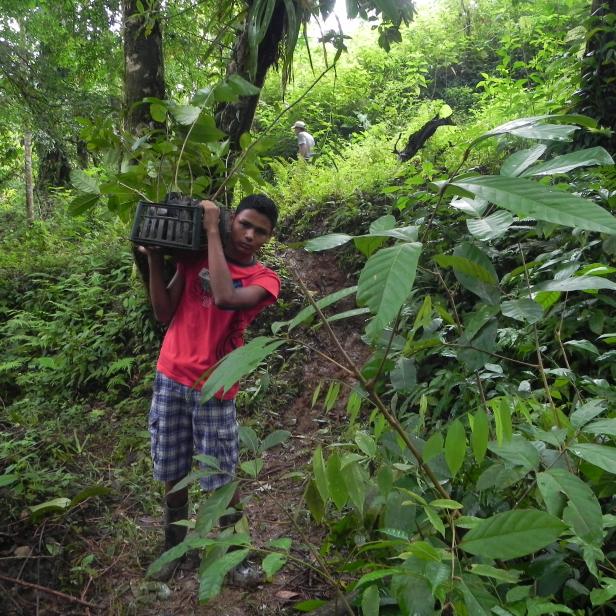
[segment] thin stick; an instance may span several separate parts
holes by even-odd
[[[0,574],[0,580],[30,588],[49,594],[56,596],[65,600],[83,605],[90,608],[99,609],[99,606],[53,589],[36,584],[14,578]]]

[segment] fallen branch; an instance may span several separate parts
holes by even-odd
[[[0,574],[0,580],[19,585],[52,595],[63,599],[72,602],[91,608],[100,609],[97,605],[91,603],[80,599],[71,595],[66,594],[59,591],[33,583],[28,582]]]
[[[450,117],[446,118],[441,118],[437,115],[426,123],[423,127],[409,136],[407,143],[403,150],[398,151],[397,145],[401,135],[400,134],[394,146],[393,152],[398,155],[399,161],[406,161],[410,159],[422,148],[425,143],[436,131],[438,127],[445,125],[453,125],[454,123]]]

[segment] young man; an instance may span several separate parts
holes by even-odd
[[[222,357],[243,344],[243,334],[250,322],[268,305],[276,301],[280,288],[279,276],[255,260],[256,253],[270,239],[277,220],[277,208],[273,201],[263,195],[253,195],[241,200],[232,218],[230,233],[224,244],[219,231],[219,208],[211,201],[202,201],[204,230],[207,235],[207,252],[190,262],[178,262],[175,275],[167,286],[163,279],[163,256],[160,250],[141,247],[148,257],[150,272],[150,297],[156,319],[169,326],[160,351],[149,420],[154,478],[165,482],[165,551],[181,542],[186,534],[186,528],[172,523],[188,517],[188,488],[168,494],[172,487],[190,472],[194,454],[207,454],[217,459],[222,473],[203,478],[200,484],[205,491],[211,491],[232,480],[238,457],[238,436],[234,398],[238,389],[238,384],[224,395],[218,394],[204,405],[200,401],[201,376]],[[171,577],[178,563],[173,562],[154,577],[161,582]]]
[[[313,150],[315,143],[314,137],[306,131],[306,124],[302,121],[296,121],[293,126],[298,142],[298,158],[302,158],[306,160],[310,160],[314,154]]]

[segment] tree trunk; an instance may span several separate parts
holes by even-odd
[[[124,59],[124,93],[125,127],[129,132],[138,132],[142,127],[152,125],[152,119],[149,112],[149,105],[139,104],[144,97],[154,97],[162,99],[165,97],[163,46],[161,25],[157,15],[160,8],[160,0],[153,1],[151,10],[145,15],[140,15],[137,6],[137,0],[122,0],[123,17]]]
[[[269,68],[277,61],[279,47],[285,31],[285,9],[283,1],[278,1],[274,10],[268,30],[259,47],[256,75],[253,82],[248,74],[249,60],[248,32],[246,26],[239,36],[233,50],[232,57],[227,69],[227,75],[237,74],[254,83],[256,87],[262,87]],[[217,111],[216,116],[218,127],[229,136],[232,150],[239,151],[239,139],[242,134],[250,130],[258,102],[259,95],[242,97],[235,103],[228,103],[220,106]]]
[[[154,122],[150,116],[149,105],[140,103],[144,97],[165,98],[165,87],[162,32],[160,22],[157,17],[160,6],[160,0],[154,1],[148,15],[150,19],[146,20],[145,15],[140,15],[137,6],[137,0],[122,0],[124,56],[124,105],[125,129],[132,133],[138,133],[144,128],[153,126]],[[147,257],[133,246],[134,261],[147,289],[149,288],[149,269]]]
[[[581,88],[578,95],[578,111],[595,119],[604,127],[616,130],[616,64],[612,57],[613,49],[616,44],[616,29],[608,15],[616,15],[616,0],[593,0],[591,8],[591,15],[587,24],[588,39],[586,45],[586,50],[582,62]],[[600,136],[598,141],[612,152],[616,149],[616,132],[611,137]],[[593,135],[585,134],[585,142],[589,138],[596,142],[597,140]]]
[[[24,134],[24,168],[26,197],[26,214],[28,223],[31,224],[34,222],[34,193],[32,167],[32,136],[31,132],[27,130]]]

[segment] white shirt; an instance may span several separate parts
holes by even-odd
[[[298,146],[305,145],[305,158],[310,159],[314,154],[313,150],[315,143],[313,136],[309,133],[305,131],[301,131],[297,133]]]

